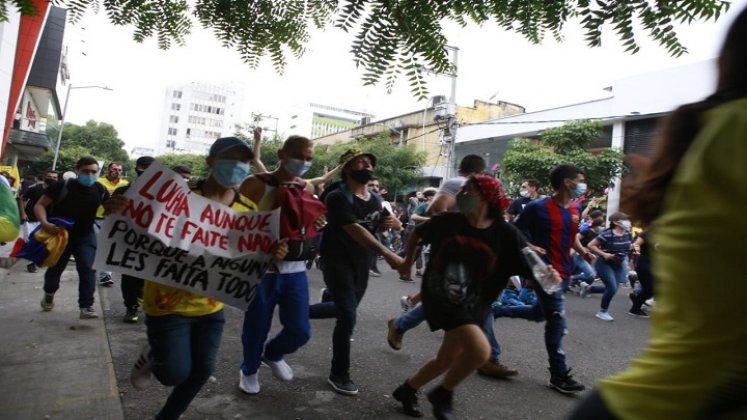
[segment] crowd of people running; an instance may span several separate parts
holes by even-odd
[[[406,196],[402,203],[388,202],[386,189],[376,177],[377,156],[352,148],[340,158],[339,166],[317,180],[303,179],[314,159],[314,144],[307,138],[291,135],[278,151],[279,165],[269,172],[261,163],[256,130],[254,148],[236,136],[216,139],[206,159],[210,174],[204,180],[185,180],[194,193],[242,212],[281,209],[279,216],[319,232],[319,266],[326,286],[320,302],[311,304],[307,278],[311,257],[292,258],[288,238],[279,239],[268,253],[272,262],[244,316],[237,387],[246,394],[260,394],[259,366],[264,362],[278,380],[292,381],[295,373],[284,357],[300,349],[311,337],[310,319],[334,319],[328,385],[340,395],[357,395],[358,388],[351,376],[351,339],[370,276],[380,276],[379,261],[383,260],[403,282],[420,282],[420,292],[400,298],[405,313],[388,321],[387,341],[394,351],[402,350],[405,333],[425,321],[432,331],[444,331],[439,347],[391,393],[407,416],[423,417],[418,391],[437,380],[427,394],[435,419],[455,419],[454,390],[473,372],[504,378],[518,372],[500,362],[501,349],[492,328],[498,318],[519,318],[543,323],[551,387],[564,394],[580,393],[587,387],[574,379],[562,346],[566,331],[565,294],[602,294],[596,318],[609,323],[615,319],[609,308],[620,287],[629,287],[630,317],[648,318],[653,307],[652,337],[641,356],[624,372],[600,382],[571,416],[575,419],[650,418],[744,418],[747,412],[743,397],[747,375],[745,312],[738,308],[747,291],[733,267],[745,248],[735,242],[747,232],[744,220],[747,114],[745,71],[747,67],[747,12],[743,11],[729,32],[721,55],[719,84],[713,98],[678,109],[665,124],[656,163],[640,166],[627,186],[623,212],[606,213],[599,200],[590,200],[583,168],[561,163],[549,173],[547,186],[534,179],[523,180],[512,202],[498,179],[487,173],[484,159],[470,154],[459,163],[458,176]],[[136,322],[143,307],[148,343],[132,367],[131,382],[137,390],[149,386],[152,376],[173,389],[156,418],[176,419],[183,413],[214,371],[224,326],[223,304],[207,297],[144,279],[121,277],[128,322]],[[45,172],[42,182],[22,193],[21,216],[52,232],[62,229],[51,221],[53,216],[76,221],[59,262],[45,271],[41,308],[51,312],[62,272],[73,255],[79,276],[80,318],[94,318],[93,294],[97,281],[92,267],[96,244],[95,225],[109,214],[120,213],[127,204],[121,164],[110,163],[101,179],[95,158],[83,157],[76,164],[75,177],[58,181],[56,172]],[[319,202],[308,208],[313,217],[298,221],[282,203],[294,198]],[[281,330],[268,338],[275,308],[279,307]],[[722,288],[704,288],[700,282],[709,277],[726,283]],[[140,175],[155,159],[146,156],[135,163]],[[113,283],[112,273],[99,273],[101,286]],[[540,256],[540,265],[526,255]],[[188,167],[177,169],[189,177]],[[250,162],[258,169],[252,176]]]

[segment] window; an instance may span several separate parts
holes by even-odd
[[[176,103],[172,103],[171,108],[172,110],[179,111],[181,107],[180,108],[180,104]]]
[[[173,128],[168,128],[168,135],[177,135],[177,129],[172,127]]]
[[[182,96],[182,92],[180,91],[173,91],[173,95],[172,93],[173,98],[175,98],[180,99]]]
[[[169,122],[172,123],[178,123],[179,119],[179,117],[174,115],[171,115],[169,119]]]

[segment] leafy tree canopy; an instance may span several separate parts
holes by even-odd
[[[310,37],[310,29],[332,26],[355,34],[351,49],[354,62],[363,69],[363,84],[377,84],[383,81],[390,91],[399,75],[405,75],[414,94],[424,98],[428,94],[422,72],[426,68],[439,73],[453,71],[447,52],[443,23],[451,20],[465,27],[469,22],[494,25],[520,34],[533,43],[540,43],[547,34],[560,41],[564,25],[570,21],[580,23],[589,47],[601,46],[603,28],[610,28],[622,43],[626,51],[634,53],[639,49],[635,27],[656,41],[673,56],[678,56],[688,51],[678,40],[673,24],[718,18],[729,8],[729,2],[724,0],[458,0],[312,0],[247,0],[243,1],[203,0],[192,2],[177,0],[100,1],[96,0],[56,0],[57,4],[68,8],[73,22],[78,21],[89,8],[98,11],[102,8],[114,25],[130,25],[134,27],[134,40],[140,42],[155,36],[160,48],[167,49],[174,43],[182,46],[195,20],[203,27],[211,29],[224,46],[235,49],[249,66],[256,67],[263,56],[268,55],[279,73],[283,71],[287,55],[301,56]],[[32,0],[0,0],[0,19],[7,20],[7,8],[9,4],[30,15],[36,12]]]
[[[116,130],[111,124],[101,123],[92,120],[83,125],[77,125],[68,123],[64,126],[56,170],[61,171],[74,170],[78,159],[85,156],[91,156],[103,161],[105,166],[114,161],[121,162],[126,175],[133,173],[134,164],[130,161],[127,153],[124,148],[124,142],[119,138]],[[38,173],[51,169],[54,157],[54,148],[32,161],[27,163],[26,170]],[[56,141],[59,131],[51,126],[47,133],[50,138]]]
[[[157,161],[170,168],[181,165],[189,167],[191,170],[193,177],[206,177],[208,174],[208,168],[206,162],[206,155],[188,154],[168,154],[155,157]]]
[[[572,164],[584,170],[587,184],[591,195],[603,193],[606,188],[610,186],[614,179],[623,174],[623,151],[608,148],[592,153],[585,149],[602,134],[602,126],[600,122],[584,121],[571,121],[562,126],[545,130],[539,142],[528,139],[513,139],[503,159],[501,177],[511,191],[515,191],[523,179],[532,178],[539,180],[544,193],[550,193],[549,172],[556,166],[562,164]]]

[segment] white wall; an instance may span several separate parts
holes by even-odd
[[[18,35],[21,15],[13,7],[11,7],[6,10],[8,14],[8,21],[0,24],[0,116],[1,114],[3,123],[8,111],[8,106],[15,106],[8,103],[12,79]]]

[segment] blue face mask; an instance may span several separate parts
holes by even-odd
[[[77,179],[80,184],[87,187],[93,186],[96,182],[97,180],[97,176],[95,175],[87,175],[79,174]]]
[[[584,194],[587,190],[587,184],[582,182],[577,184],[576,184],[575,188],[571,191],[573,197],[575,198],[580,196]]]
[[[285,170],[291,174],[300,177],[304,175],[312,166],[312,162],[308,162],[298,159],[289,158],[291,159],[287,159],[284,165]]]
[[[236,160],[216,160],[214,164],[213,175],[217,182],[222,186],[226,188],[230,188],[239,184],[250,174],[249,164]]]

